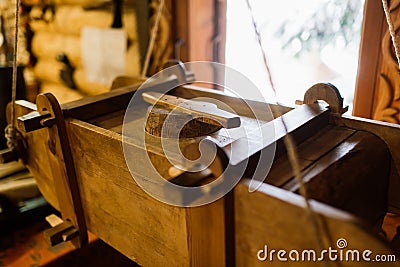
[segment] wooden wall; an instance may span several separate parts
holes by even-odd
[[[359,68],[357,80],[353,115],[363,117],[394,123],[400,123],[400,89],[399,70],[391,38],[389,32],[381,1],[371,0],[366,0],[364,18],[363,29],[360,50]],[[400,29],[400,0],[391,0],[390,7],[391,17],[393,21],[396,32]]]
[[[173,58],[178,59],[184,62],[193,61],[212,61],[224,63],[225,47],[225,26],[226,0],[169,0],[167,6],[170,6],[173,19],[172,32],[172,40],[174,44],[174,49]],[[214,76],[213,69],[206,70],[210,78]]]

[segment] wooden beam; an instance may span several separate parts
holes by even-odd
[[[301,196],[270,185],[264,184],[255,192],[249,193],[248,189],[250,180],[245,179],[234,188],[235,206],[236,262],[237,266],[286,266],[327,266],[338,262],[330,262],[327,253],[324,261],[319,261],[308,263],[301,261],[289,261],[284,263],[276,258],[279,249],[287,250],[286,259],[290,250],[296,250],[300,252],[300,258],[303,250],[315,249],[318,254],[324,249],[338,250],[337,241],[342,238],[347,241],[348,247],[343,249],[344,255],[347,249],[357,250],[361,253],[365,250],[370,250],[374,253],[371,257],[379,254],[384,255],[395,254],[389,247],[374,231],[371,227],[367,226],[350,214],[331,207],[316,201],[311,200],[311,206],[313,210],[315,219],[324,226],[317,233],[308,211],[305,208],[305,203]],[[264,262],[258,259],[259,250],[264,250],[267,245],[268,251],[275,250],[272,261],[267,258]],[[355,261],[340,261],[340,266],[354,266]],[[319,245],[317,236],[328,237],[324,241],[324,248]],[[398,262],[384,262],[381,266],[398,266]],[[260,256],[265,256],[265,252],[261,251]]]
[[[354,99],[354,104],[353,115],[366,118],[372,118],[373,112],[374,100],[379,80],[379,75],[381,63],[381,47],[384,30],[386,27],[382,5],[381,1],[371,0],[365,0],[364,17],[362,28],[362,33],[360,47],[358,69]]]

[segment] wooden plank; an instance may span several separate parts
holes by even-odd
[[[215,264],[222,266],[224,259],[224,238],[223,201],[217,201],[210,205],[194,208],[181,208],[172,206],[159,202],[148,195],[137,185],[127,169],[122,148],[122,135],[77,120],[71,120],[68,125],[70,138],[74,151],[77,172],[77,176],[79,180],[88,229],[96,235],[131,259],[144,266],[158,266],[166,262],[170,262],[177,266],[209,266]],[[139,158],[137,164],[141,164]]]
[[[122,109],[117,111],[106,114],[96,117],[93,118],[87,121],[91,124],[96,125],[102,128],[106,129],[110,129],[118,126],[122,126],[124,117],[126,110]]]
[[[328,118],[329,114],[328,110],[316,102],[315,104],[303,105],[283,115],[279,118],[261,125],[255,131],[251,132],[229,144],[221,147],[230,158],[230,164],[235,165],[240,163],[263,149],[265,149],[284,137],[288,133],[293,135],[295,140],[299,143],[310,136],[317,130],[329,124]],[[246,153],[234,153],[234,151],[241,151],[243,147],[247,148]],[[282,151],[277,150],[278,156]],[[274,133],[271,136],[271,131]]]
[[[362,33],[360,45],[360,49],[358,67],[358,71],[356,83],[356,88],[354,98],[354,104],[353,115],[356,116],[368,118],[372,118],[374,100],[379,79],[378,73],[381,65],[381,46],[382,38],[384,34],[385,22],[384,14],[381,1],[371,0],[365,0],[364,17],[362,28]]]
[[[236,115],[232,113],[219,109],[215,104],[207,102],[199,101],[194,101],[174,96],[166,95],[161,94],[156,92],[147,92],[142,94],[143,99],[147,102],[154,105],[167,108],[172,110],[176,110],[184,113],[192,115],[196,117],[200,117],[201,121],[218,126],[221,125],[225,128],[235,128],[240,126],[240,118]]]
[[[171,0],[172,4],[173,30],[172,35],[172,39],[176,42],[174,46],[174,54],[175,58],[184,62],[193,61],[207,61],[211,62],[216,61],[221,62],[218,58],[214,58],[213,41],[220,41],[223,45],[225,41],[224,33],[224,29],[216,29],[218,26],[215,21],[218,18],[224,19],[225,15],[222,11],[216,14],[217,11],[215,7],[216,2],[212,0],[199,0],[183,1]],[[206,72],[203,77],[209,77],[211,81],[215,80],[213,70],[210,65],[210,68],[206,68],[202,71]],[[215,32],[220,31],[219,36],[215,36]],[[219,40],[212,40],[219,37]],[[222,56],[220,59],[223,60]]]
[[[388,202],[390,211],[395,213],[400,214],[400,196],[398,193],[400,189],[400,126],[396,124],[371,120],[362,118],[346,116],[339,117],[335,117],[335,124],[341,126],[346,127],[351,129],[362,130],[367,131],[374,134],[380,138],[385,142],[389,149],[391,156],[392,163],[391,166],[391,172]]]
[[[14,203],[22,202],[29,199],[35,198],[40,196],[40,193],[35,181],[34,177],[27,171],[25,171],[0,180],[0,195],[9,199]]]
[[[122,149],[122,136],[116,134],[112,135],[109,131],[75,120],[68,124],[71,143],[73,144],[77,173],[80,185],[88,229],[97,236],[140,265],[158,265],[167,259],[183,265],[188,262],[188,253],[186,244],[185,215],[184,210],[161,203],[149,196],[135,183],[126,166]],[[182,230],[181,234],[176,233],[178,229]]]
[[[400,140],[400,125],[391,123],[383,122],[367,119],[355,117],[347,116],[343,116],[335,118],[335,124],[339,126],[346,127],[351,129],[368,131],[376,135],[384,141],[388,147],[390,151],[395,164],[395,167],[400,175],[400,144],[398,140]]]
[[[356,112],[355,111],[354,115],[395,123],[400,123],[400,101],[398,101],[400,94],[398,78],[398,64],[393,47],[392,39],[388,30],[388,27],[381,3],[371,0],[366,3],[365,21],[369,21],[369,28],[365,27],[362,34],[366,36],[362,41],[361,48],[367,51],[361,50],[360,59],[364,61],[360,67],[358,78],[363,87],[357,88],[355,101],[357,106],[363,106],[370,111],[370,116],[365,116]],[[398,30],[400,10],[400,2],[397,0],[388,1],[390,14],[396,33]],[[365,103],[357,100],[359,99],[364,100]],[[370,46],[369,50],[363,48]]]
[[[251,100],[247,100],[240,98],[232,96],[226,95],[224,92],[197,86],[191,85],[185,85],[183,86],[177,87],[169,92],[169,94],[177,96],[188,99],[196,98],[201,97],[217,100],[227,104],[231,108],[240,115],[254,118],[256,113],[259,119],[265,121],[269,121],[282,115],[288,112],[294,108],[271,104],[263,102]],[[269,108],[273,116],[267,113]]]
[[[303,180],[306,184],[307,190],[309,197],[332,206],[345,210],[360,217],[370,223],[379,225],[387,210],[387,196],[390,166],[390,158],[388,149],[383,141],[370,133],[360,131],[357,132],[307,168],[303,170]],[[296,179],[291,180],[282,188],[291,191],[298,191],[299,185]]]
[[[50,153],[47,154],[53,177],[55,191],[57,195],[59,206],[63,219],[73,224],[75,228],[79,233],[75,239],[71,240],[76,247],[80,247],[88,243],[87,229],[84,217],[84,211],[82,208],[82,201],[80,193],[80,189],[77,181],[75,169],[74,158],[72,154],[71,144],[70,144],[63,114],[60,106],[53,94],[45,93],[38,95],[37,100],[38,112],[51,113],[51,118],[45,120],[50,120],[54,123],[49,125],[46,129],[49,135],[48,142]],[[46,125],[45,121],[41,122]]]
[[[55,187],[53,177],[52,168],[58,168],[59,163],[55,163],[56,165],[49,164],[48,154],[51,154],[48,141],[49,139],[49,134],[47,129],[44,128],[25,134],[24,138],[30,149],[24,150],[25,157],[23,162],[30,172],[35,178],[39,189],[48,202],[54,207],[60,211],[60,207],[58,201],[57,196],[54,192]],[[17,120],[18,117],[29,113],[36,110],[36,105],[26,101],[20,100],[16,102],[16,115],[15,117],[17,129],[21,131],[18,127]]]
[[[374,233],[373,229],[364,225],[353,216],[347,213],[312,200],[311,205],[317,219],[322,224],[327,235],[320,232],[316,232],[305,206],[303,199],[299,196],[287,191],[264,183],[257,192],[249,193],[248,189],[250,181],[245,178],[235,189],[235,206],[236,262],[237,266],[281,266],[285,265],[292,266],[326,266],[326,264],[340,264],[340,266],[353,266],[360,263],[353,261],[342,261],[328,262],[328,257],[325,253],[325,261],[308,262],[304,261],[290,261],[288,253],[292,250],[300,251],[300,257],[303,250],[315,249],[319,256],[322,249],[328,250],[329,246],[334,250],[338,250],[337,240],[344,238],[349,246],[343,250],[343,254],[350,249],[357,249],[361,253],[365,250],[372,250],[371,260],[376,255],[380,254],[385,255],[394,254],[386,243]],[[258,261],[257,254],[267,246],[269,252],[274,249],[273,261]],[[287,250],[286,257],[289,261],[284,263],[276,258],[279,249]],[[319,245],[316,236],[328,237],[323,248]],[[381,262],[382,266],[398,266],[398,262]],[[363,266],[376,266],[376,262],[362,262]],[[259,256],[264,256],[263,251]]]
[[[224,212],[225,207],[223,198],[205,206],[186,209],[186,218],[188,233],[188,241],[190,257],[190,266],[224,266],[226,260],[225,249],[225,242],[226,238],[225,233],[226,222]]]
[[[17,162],[12,162],[5,164],[0,164],[0,180],[12,174],[20,172],[24,170],[26,170],[26,168],[22,163],[21,161],[15,161]]]
[[[112,90],[108,92],[98,95],[86,97],[72,102],[66,103],[61,106],[65,116],[70,117],[78,118],[82,120],[86,120],[123,109],[126,109],[132,96],[140,88],[144,93],[146,90],[155,91],[159,91],[165,88],[175,88],[178,84],[178,80],[173,76],[171,76],[156,82],[148,82],[145,84],[140,83]]]
[[[98,95],[92,96],[88,96],[84,98],[74,101],[62,104],[61,106],[64,113],[66,117],[72,117],[79,118],[83,120],[88,119],[112,112],[118,110],[122,109],[127,106],[131,97],[135,91],[140,85],[134,86],[129,86],[109,91],[109,92]]]
[[[314,135],[313,135],[305,141],[298,145],[297,149],[298,153],[299,163],[301,170],[306,168],[330,151],[353,134],[355,130],[350,130],[340,127],[336,127],[329,125],[322,129]],[[292,167],[288,158],[287,154],[284,154],[275,161],[266,179],[266,183],[280,187],[294,177]]]
[[[183,62],[191,61],[190,56],[190,52],[189,52],[191,41],[189,37],[189,14],[188,10],[189,6],[189,2],[187,1],[167,0],[167,2],[170,2],[172,7],[171,11],[173,19],[172,22],[172,39],[174,43],[174,58],[179,60]]]
[[[80,100],[65,104],[62,106],[66,114],[73,117],[88,121],[103,128],[108,129],[114,128],[111,131],[121,132],[121,127],[123,120],[123,116],[124,112],[122,107],[126,108],[126,101],[131,99],[132,93],[128,86],[127,88],[116,89],[117,93],[123,100],[119,101],[118,105],[111,103],[101,103],[107,99],[108,93],[104,95],[94,96],[84,100]],[[185,86],[183,87],[178,87],[169,92],[173,95],[189,99],[197,97],[204,97],[217,100],[228,104],[239,115],[247,117],[254,118],[256,111],[257,118],[263,121],[271,121],[274,117],[278,117],[292,110],[293,109],[282,106],[269,104],[255,101],[247,100],[225,95],[223,92],[194,86]],[[268,108],[271,108],[272,114],[268,113]],[[85,112],[89,112],[90,115],[85,115]],[[85,107],[85,105],[89,105],[91,107]]]

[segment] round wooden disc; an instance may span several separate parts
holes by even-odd
[[[193,116],[189,114],[174,111],[173,113],[169,110],[157,107],[149,107],[150,111],[147,119],[145,128],[147,132],[155,136],[161,137],[163,134],[163,137],[171,138],[175,137],[179,135],[179,138],[189,138],[198,137],[210,134],[215,132],[222,128],[222,126],[218,126],[205,123],[199,120],[193,119]],[[168,116],[168,120],[165,124],[165,122]]]

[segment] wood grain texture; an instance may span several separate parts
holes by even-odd
[[[389,123],[354,117],[341,116],[341,118],[335,117],[335,124],[341,126],[346,127],[351,129],[367,131],[377,136],[383,140],[386,144],[390,152],[391,158],[390,182],[388,202],[389,208],[392,212],[396,213],[400,213],[400,197],[398,193],[400,189],[400,144],[398,140],[400,140],[400,126],[396,124]]]
[[[167,263],[174,266],[203,266],[224,261],[223,245],[224,239],[223,202],[219,201],[209,205],[197,208],[182,208],[170,206],[157,201],[145,193],[136,183],[127,169],[122,150],[122,136],[77,120],[71,120],[68,125],[73,149],[76,160],[77,174],[82,192],[88,227],[93,233],[133,260],[144,266],[156,266]],[[111,198],[104,198],[104,194],[111,196]]]
[[[201,1],[197,0],[193,1],[181,1],[171,0],[172,4],[172,12],[174,19],[174,27],[173,40],[183,39],[184,43],[179,47],[177,47],[178,51],[174,53],[179,56],[178,59],[184,62],[189,61],[200,60],[213,61],[212,54],[212,35],[214,31],[213,9],[214,9],[212,0]],[[210,77],[212,77],[212,73],[210,73]]]
[[[217,100],[227,104],[237,113],[245,116],[253,118],[257,115],[259,119],[265,121],[269,121],[282,115],[288,112],[294,108],[262,102],[250,100],[246,100],[239,98],[227,95],[223,92],[218,91],[202,87],[191,85],[184,85],[186,86],[181,86],[174,89],[169,92],[172,95],[179,96],[183,98],[190,99],[201,97],[203,97]]]
[[[345,128],[328,125],[298,145],[297,150],[298,151],[299,163],[301,170],[302,170],[314,163],[354,133],[354,131]],[[294,178],[292,167],[286,153],[276,159],[266,179],[266,182],[272,185],[280,187],[289,181],[289,180]]]
[[[67,130],[71,145],[81,197],[88,229],[125,255],[144,266],[172,265],[177,266],[224,266],[233,255],[229,245],[236,244],[236,266],[250,266],[257,265],[256,253],[270,238],[275,242],[270,244],[279,247],[285,247],[293,243],[295,248],[314,245],[312,229],[306,215],[300,198],[294,194],[268,185],[263,185],[260,192],[248,194],[248,185],[239,185],[234,194],[234,202],[226,203],[224,199],[198,208],[180,208],[160,203],[144,192],[133,179],[126,165],[122,145],[121,126],[126,106],[137,87],[130,86],[114,90],[103,95],[87,98],[61,106],[67,118]],[[394,161],[398,164],[400,156],[398,127],[383,123],[379,124],[351,119],[333,117],[330,123],[330,112],[318,104],[302,106],[294,110],[284,107],[274,106],[275,113],[266,118],[266,123],[276,123],[276,139],[281,139],[284,133],[279,119],[271,122],[274,115],[284,113],[283,118],[297,143],[303,146],[303,168],[310,168],[313,162],[327,157],[334,159],[339,170],[343,161],[332,152],[337,145],[348,139],[357,130],[364,129],[380,136],[389,147]],[[28,166],[34,170],[39,178],[41,189],[48,199],[56,200],[52,168],[63,161],[52,161],[52,167],[48,164],[52,146],[48,144],[49,134],[44,128],[33,135],[27,133],[27,141],[36,148],[28,150]],[[367,232],[363,232],[353,217],[320,204],[313,204],[328,222],[334,243],[338,237],[347,237],[350,243],[365,248],[366,242],[378,250],[386,247]],[[257,102],[247,103],[215,92],[215,98],[227,103],[242,116],[244,127],[254,127],[254,109],[264,110],[269,105]],[[212,91],[180,88],[172,92],[178,96],[190,98],[201,96],[213,96]],[[368,137],[365,141],[375,147],[383,145],[381,141]],[[356,191],[346,190],[345,197],[349,199],[362,189],[361,184]],[[21,115],[36,108],[26,105],[18,108]],[[377,162],[366,161],[372,168],[377,163],[388,164],[385,155]],[[231,139],[221,143],[223,147],[228,147],[235,141]],[[278,146],[277,154],[282,157],[286,151]],[[154,147],[148,152],[161,155]],[[279,168],[285,169],[288,167],[283,160]],[[375,180],[379,185],[384,184],[385,179]],[[136,164],[142,164],[142,158],[135,159]],[[338,185],[337,190],[339,196],[342,189]],[[234,203],[235,212],[229,210]],[[366,147],[367,154],[374,154]],[[350,147],[346,155],[352,155]],[[344,165],[343,170],[352,168]],[[378,151],[376,156],[385,154]],[[265,197],[265,187],[269,193]],[[333,122],[336,126],[328,125]],[[253,152],[257,152],[256,145]]]
[[[315,201],[311,201],[311,206],[317,219],[325,226],[329,239],[326,243],[326,247],[321,248],[318,244],[316,236],[322,233],[316,233],[313,226],[303,200],[301,197],[290,192],[265,184],[257,191],[253,193],[248,193],[249,180],[244,180],[235,189],[235,207],[236,259],[237,266],[282,266],[287,264],[291,266],[324,266],[336,263],[319,261],[310,263],[302,261],[295,262],[291,261],[283,262],[277,260],[276,254],[278,250],[285,249],[288,253],[292,250],[300,251],[314,249],[318,252],[329,247],[333,249],[338,249],[336,243],[339,238],[347,239],[348,249],[357,249],[361,251],[368,249],[373,251],[373,255],[382,254],[393,254],[386,243],[377,236],[372,234],[373,230],[363,224],[350,214],[333,208]],[[273,261],[259,261],[256,256],[260,249],[264,249],[266,244],[269,251],[276,249]],[[358,263],[350,261],[341,261],[339,266],[353,266]],[[382,263],[382,266],[399,266],[396,262]],[[376,262],[362,262],[363,266],[376,266]]]
[[[354,115],[394,123],[400,123],[400,102],[399,71],[393,45],[383,10],[381,1],[366,0],[363,29],[360,51],[359,67],[354,104]],[[395,31],[398,32],[400,28],[400,20],[398,15],[400,14],[399,1],[394,0],[390,2],[390,11]]]
[[[339,91],[336,87],[331,84],[327,83],[317,83],[308,89],[304,95],[304,104],[312,104],[318,101],[318,100],[322,100],[329,104],[329,108],[332,113],[341,115],[347,111],[347,107],[343,107],[343,99]]]
[[[146,123],[146,127],[145,128],[146,132],[159,137],[169,137],[190,138],[208,135],[213,133],[221,129],[221,126],[206,123],[200,120],[193,119],[193,116],[189,114],[179,112],[175,112],[171,113],[171,111],[163,108],[150,107],[150,109]]]
[[[304,169],[302,173],[309,197],[329,205],[349,212],[357,216],[370,223],[379,227],[387,211],[387,195],[389,182],[390,162],[390,158],[388,148],[382,140],[367,132],[358,131],[335,147],[325,155],[308,167]],[[297,181],[294,178],[281,188],[298,193],[299,187]]]
[[[399,114],[400,108],[400,92],[398,79],[399,77],[399,68],[390,34],[386,25],[385,29],[383,37],[382,35],[381,50],[382,62],[380,70],[377,74],[379,79],[377,99],[376,99],[374,111],[372,118],[393,123],[400,123],[400,118]],[[391,16],[394,26],[395,32],[398,32],[400,27],[400,20],[398,16],[400,13],[399,4],[399,0],[390,1],[390,10]],[[398,37],[396,41],[399,41]]]
[[[49,162],[48,155],[51,154],[48,143],[49,135],[48,130],[44,128],[36,131],[25,134],[24,138],[27,144],[32,144],[35,149],[27,149],[25,152],[26,155],[24,163],[26,165],[30,172],[36,179],[37,184],[40,191],[49,203],[54,207],[59,210],[60,208],[56,194],[54,193],[55,187],[53,177],[52,168],[59,168],[58,163],[50,167]],[[20,100],[16,102],[16,118],[36,110],[36,105],[26,101]]]
[[[159,107],[163,107],[172,110],[176,110],[183,113],[192,115],[195,118],[203,122],[210,124],[217,125],[217,126],[221,125],[225,128],[235,128],[240,126],[240,118],[235,114],[219,109],[215,104],[207,102],[199,101],[194,101],[179,97],[169,95],[165,95],[155,92],[146,92],[141,95],[145,101],[149,103]]]
[[[359,56],[358,69],[354,99],[354,106],[353,115],[366,118],[372,118],[375,97],[377,93],[379,78],[378,74],[380,70],[381,60],[381,51],[382,37],[387,26],[385,20],[381,1],[371,0],[365,0],[364,15],[360,45],[360,52]]]
[[[80,192],[80,188],[77,182],[77,178],[75,169],[74,158],[68,136],[64,116],[59,103],[53,95],[48,93],[38,95],[36,100],[39,114],[50,112],[51,116],[49,119],[44,119],[42,123],[45,124],[45,120],[52,120],[53,123],[47,125],[49,137],[48,142],[50,153],[47,154],[53,176],[54,186],[61,214],[64,220],[72,223],[75,229],[79,231],[75,238],[70,241],[77,247],[81,247],[87,244],[88,241],[87,228],[84,216],[84,211],[82,207],[82,198]]]

